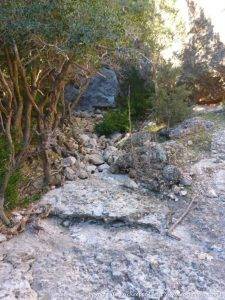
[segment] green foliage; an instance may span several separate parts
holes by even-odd
[[[151,104],[150,97],[154,92],[154,87],[152,83],[148,83],[145,79],[142,78],[137,68],[133,65],[125,70],[125,79],[121,85],[122,95],[119,97],[118,102],[119,105],[127,110],[128,102],[128,98],[130,102],[131,115],[132,121],[138,120],[144,116],[147,110],[151,109]]]
[[[43,59],[49,60],[49,54],[54,53],[62,54],[63,53],[72,55],[76,54],[76,60],[78,56],[83,57],[89,53],[96,52],[96,46],[110,45],[118,41],[123,33],[123,27],[121,22],[120,11],[118,8],[117,1],[103,0],[92,1],[86,0],[46,0],[34,1],[20,0],[12,0],[8,1],[3,1],[0,5],[0,36],[4,38],[4,42],[9,44],[15,41],[18,47],[23,49],[23,54],[26,58],[31,54],[32,56],[36,55],[35,50],[42,49],[39,52]]]
[[[189,116],[191,112],[191,108],[188,104],[188,99],[190,95],[190,91],[188,91],[185,85],[179,85],[178,82],[180,74],[180,68],[173,67],[171,63],[166,63],[160,68],[157,80],[158,82],[158,92],[154,99],[154,111],[156,118],[159,123],[161,122],[165,123],[168,127],[172,126],[182,121]]]
[[[224,64],[225,54],[225,47],[218,34],[214,30],[212,22],[205,14],[203,9],[198,6],[197,1],[188,1],[188,6],[191,29],[189,32],[189,41],[186,45],[180,57],[183,63],[183,69],[182,80],[193,90],[192,98],[202,104],[209,104],[221,102],[225,99],[225,68]]]
[[[18,205],[19,201],[19,193],[18,191],[19,185],[21,181],[21,174],[19,170],[11,174],[9,182],[7,188],[5,196],[6,200],[5,205],[6,209],[12,209],[16,207]],[[0,186],[1,184],[3,179],[6,171],[7,169],[7,165],[9,157],[9,153],[7,148],[7,144],[4,138],[0,136]]]
[[[22,176],[20,171],[18,170],[11,175],[11,176],[7,187],[5,196],[6,198],[5,206],[7,210],[11,210],[18,206],[20,200],[20,196],[18,190],[22,180]]]
[[[191,108],[188,106],[187,101],[187,97],[189,96],[189,92],[187,92],[186,87],[182,85],[183,86],[177,86],[173,91],[169,92],[165,89],[160,89],[157,101],[155,98],[155,102],[154,109],[156,118],[159,123],[161,122],[165,123],[168,127],[173,126],[178,123],[182,121],[189,116],[191,112]]]
[[[107,136],[115,132],[125,132],[129,130],[129,124],[128,113],[127,109],[122,109],[124,110],[118,109],[114,110],[111,110],[106,113],[102,122],[96,125],[95,128],[96,132],[100,135],[105,135]]]
[[[154,91],[152,84],[147,84],[145,80],[140,76],[139,72],[135,66],[132,66],[125,70],[125,77],[123,82],[121,86],[122,94],[118,99],[118,103],[119,109],[109,111],[105,114],[102,122],[96,125],[96,132],[101,135],[109,135],[115,132],[126,132],[130,129],[129,120],[129,108],[130,110],[131,122],[134,126],[136,122],[144,117],[147,111],[151,110],[151,99],[150,97]]]
[[[41,197],[41,194],[33,194],[35,195],[27,196],[25,197],[22,202],[22,206],[24,207],[28,207],[31,203],[39,201]]]

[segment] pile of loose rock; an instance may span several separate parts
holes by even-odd
[[[73,181],[79,179],[87,179],[94,175],[99,175],[103,173],[123,174],[127,174],[144,188],[150,191],[159,192],[163,197],[165,196],[177,201],[179,196],[183,197],[187,195],[187,186],[192,185],[192,178],[188,172],[186,166],[191,154],[188,150],[184,142],[200,130],[206,131],[212,127],[211,122],[202,120],[201,118],[195,118],[187,120],[175,128],[166,132],[168,139],[161,142],[157,135],[146,131],[141,131],[130,134],[124,135],[116,133],[109,137],[102,136],[98,137],[94,132],[94,124],[102,118],[102,114],[98,111],[97,114],[92,113],[78,114],[74,119],[74,127],[69,124],[67,128],[58,132],[56,139],[56,143],[53,148],[57,149],[59,155],[54,165],[59,167],[56,175],[60,181]],[[165,132],[160,132],[160,136],[165,135]]]
[[[74,125],[69,124],[68,126],[58,131],[56,136],[51,146],[52,157],[51,162],[55,175],[53,181],[55,183],[66,181],[72,181],[78,179],[85,179],[90,178],[91,175],[107,172],[109,170],[110,166],[117,158],[121,152],[115,145],[116,142],[122,138],[122,134],[117,133],[108,138],[104,136],[98,137],[94,132],[94,124],[99,121],[103,116],[99,113],[95,114],[91,113],[82,113],[73,118]]]

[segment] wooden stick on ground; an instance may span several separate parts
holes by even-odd
[[[171,235],[174,230],[183,220],[188,214],[190,211],[196,199],[194,197],[191,202],[189,204],[187,208],[178,220],[168,229],[167,234],[170,235]]]

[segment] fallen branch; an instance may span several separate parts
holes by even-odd
[[[195,199],[194,197],[191,202],[189,204],[187,208],[178,220],[168,229],[167,234],[169,236],[175,236],[172,233],[179,224],[181,223],[191,210],[193,203],[194,205]]]

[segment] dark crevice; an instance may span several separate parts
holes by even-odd
[[[60,219],[60,224],[65,227],[69,227],[75,225],[85,224],[89,225],[102,226],[107,229],[111,229],[109,228],[116,229],[138,229],[160,233],[160,230],[153,224],[148,224],[140,222],[137,220],[130,220],[129,218],[125,217],[111,217],[95,216],[83,214],[78,214],[80,215],[63,216],[57,215],[52,215]]]

